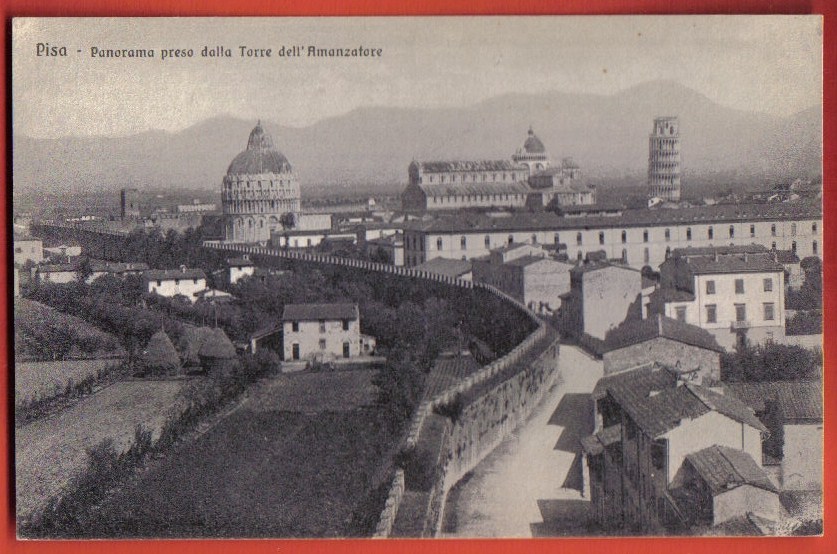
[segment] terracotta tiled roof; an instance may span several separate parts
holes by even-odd
[[[719,274],[753,272],[779,272],[784,271],[783,265],[773,259],[770,254],[743,254],[739,255],[732,255],[720,256],[716,259],[712,257],[698,257],[688,258],[687,264],[692,274],[698,275],[703,274]]]
[[[724,393],[737,398],[752,408],[755,412],[760,413],[765,411],[765,400],[775,399],[778,403],[783,419],[788,422],[797,421],[823,421],[823,390],[821,381],[775,381],[773,382],[750,382],[728,383],[723,385]]]
[[[330,321],[339,320],[355,320],[359,317],[357,304],[349,303],[333,303],[329,304],[288,304],[284,307],[282,321],[313,321],[326,320]]]
[[[254,266],[254,264],[249,258],[241,257],[234,257],[236,258],[231,258],[227,260],[228,266],[236,266],[245,267]]]
[[[650,391],[673,387],[676,383],[676,374],[670,371],[660,364],[650,363],[635,368],[603,377],[596,384],[592,393],[594,401],[605,397],[608,389],[613,387],[617,388],[628,387],[635,388],[640,396],[648,396]]]
[[[207,277],[202,269],[196,269],[183,268],[179,269],[155,270],[143,271],[142,278],[147,281],[153,281],[158,280],[162,281],[180,279],[204,279]]]
[[[678,289],[671,287],[661,287],[651,293],[650,298],[652,302],[689,302],[695,300],[695,295],[691,292]]]
[[[453,278],[457,278],[472,271],[472,265],[470,261],[444,258],[438,257],[427,261],[414,267],[416,270],[428,272]]]
[[[775,486],[765,472],[747,452],[723,446],[714,445],[696,452],[688,454],[686,458],[708,486],[713,496],[717,495],[742,485],[747,484],[772,492],[778,492]]]
[[[618,327],[608,332],[605,338],[605,351],[615,350],[657,338],[662,337],[702,348],[719,352],[725,351],[717,342],[714,335],[705,330],[690,324],[666,317],[659,314],[655,317],[642,320],[626,321]]]
[[[712,256],[716,253],[719,255],[727,255],[749,253],[766,253],[770,251],[764,245],[756,244],[750,244],[748,245],[736,245],[711,247],[695,247],[677,248],[672,251],[672,257],[699,257]]]

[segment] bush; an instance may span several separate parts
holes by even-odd
[[[823,330],[822,312],[818,310],[813,310],[809,311],[799,311],[786,321],[786,335],[810,335],[821,334]]]
[[[772,381],[809,379],[821,379],[822,357],[820,352],[793,345],[784,345],[775,343],[755,346],[746,343],[732,352],[723,354],[721,358],[721,377],[723,381],[731,382],[742,381]]]

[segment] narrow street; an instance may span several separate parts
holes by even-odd
[[[593,419],[589,394],[602,374],[602,362],[591,358],[578,347],[561,344],[560,362],[561,382],[550,390],[527,422],[509,437],[448,494],[442,537],[528,537],[576,535],[585,533],[587,501],[581,497],[581,478],[580,438],[592,431]]]

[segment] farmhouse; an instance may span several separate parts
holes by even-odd
[[[207,288],[205,273],[199,269],[191,269],[182,266],[178,270],[151,270],[143,272],[144,290],[149,293],[155,293],[165,297],[184,296],[194,303],[199,292]]]
[[[289,304],[285,306],[282,317],[284,345],[283,350],[284,360],[325,360],[341,358],[346,359],[371,354],[375,347],[374,339],[360,334],[360,318],[357,304],[341,303],[332,304]]]
[[[229,284],[234,284],[244,277],[252,276],[255,271],[255,266],[252,261],[250,261],[249,256],[246,254],[240,257],[232,258],[227,260],[228,270],[228,275],[227,275]]]

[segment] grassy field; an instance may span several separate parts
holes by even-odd
[[[286,375],[260,383],[238,410],[195,441],[177,446],[173,452],[105,504],[95,519],[99,527],[90,530],[92,537],[338,537],[361,532],[355,522],[360,511],[377,516],[383,506],[369,502],[370,492],[382,481],[389,468],[390,453],[395,442],[378,409],[366,406],[374,399],[371,370],[326,373]]]
[[[101,370],[109,366],[121,364],[121,359],[94,359],[86,360],[47,361],[43,362],[14,362],[15,403],[19,404],[29,399],[53,396],[64,391],[66,386],[70,380],[76,383],[91,375],[95,376]]]
[[[136,425],[142,424],[157,434],[168,414],[177,407],[180,392],[186,381],[124,381],[110,386],[52,417],[41,419],[15,429],[15,450],[17,505],[18,516],[24,516],[41,507],[50,497],[59,493],[69,480],[87,465],[87,449],[104,439],[113,438],[117,447],[125,448],[133,438]]]

